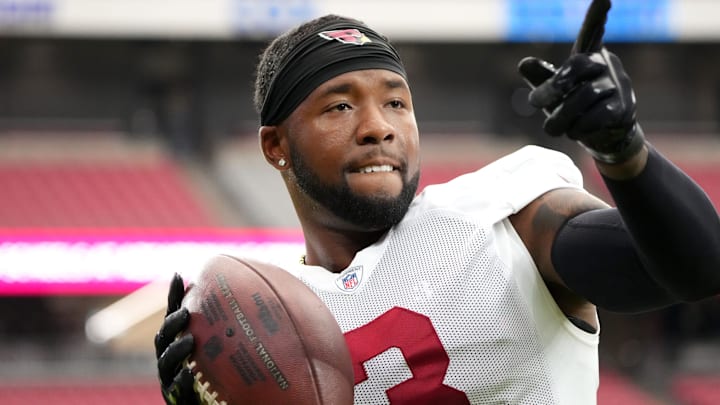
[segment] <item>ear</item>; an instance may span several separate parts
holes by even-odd
[[[279,170],[284,170],[288,168],[289,160],[289,155],[286,144],[277,126],[261,126],[258,133],[259,135],[260,146],[266,161]],[[284,166],[280,164],[281,160],[286,162]]]

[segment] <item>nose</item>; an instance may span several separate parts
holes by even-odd
[[[358,144],[378,144],[384,141],[392,141],[395,137],[395,128],[388,120],[383,113],[382,108],[368,107],[360,116],[360,120],[357,127],[356,136]]]

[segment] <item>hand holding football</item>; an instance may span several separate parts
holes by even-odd
[[[284,270],[269,264],[226,256],[218,256],[208,263],[196,281],[190,285],[183,304],[191,312],[188,330],[195,338],[195,348],[188,362],[195,376],[196,390],[206,404],[251,404],[336,405],[353,404],[353,374],[350,356],[344,337],[334,317],[319,297],[297,278]]]

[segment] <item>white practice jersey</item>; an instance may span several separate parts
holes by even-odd
[[[578,169],[566,155],[536,146],[527,146],[475,172],[464,175],[444,184],[429,186],[414,200],[406,217],[381,240],[358,253],[349,267],[340,274],[332,273],[320,267],[295,264],[286,267],[314,290],[334,313],[345,336],[353,358],[355,375],[355,403],[376,405],[467,404],[595,404],[598,384],[598,335],[581,331],[569,322],[555,303],[541,278],[531,257],[507,218],[547,191],[563,187],[582,188],[582,179]]]

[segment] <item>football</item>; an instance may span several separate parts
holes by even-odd
[[[194,373],[196,390],[205,404],[244,404],[341,405],[353,403],[353,372],[350,354],[339,326],[330,311],[314,292],[293,275],[276,266],[252,260],[220,255],[209,261],[195,281],[189,284],[183,304],[190,312],[188,331],[194,336],[195,347],[186,364]]]

